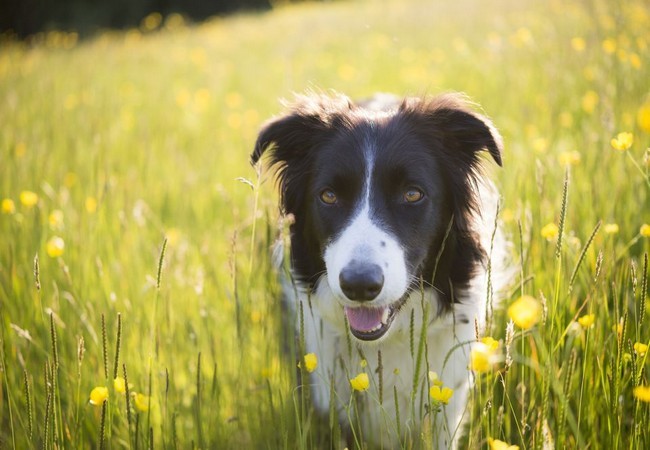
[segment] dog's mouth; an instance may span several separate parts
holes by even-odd
[[[406,301],[407,297],[406,295],[399,300],[391,305],[379,307],[369,307],[365,306],[353,307],[344,307],[347,320],[350,330],[353,336],[360,340],[367,341],[373,341],[379,339],[387,333],[393,321],[400,309]]]

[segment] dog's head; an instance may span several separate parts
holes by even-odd
[[[294,215],[295,221],[291,227],[291,259],[294,275],[311,287],[325,283],[343,307],[352,333],[359,340],[374,341],[385,335],[411,292],[423,286],[432,286],[439,292],[444,304],[452,305],[454,288],[467,284],[485,254],[470,223],[477,208],[476,186],[481,158],[479,151],[486,150],[501,165],[501,138],[486,118],[472,111],[459,95],[446,95],[430,99],[410,98],[400,102],[386,99],[356,105],[342,95],[298,97],[286,115],[268,122],[260,132],[252,158],[254,164],[268,151],[270,162],[277,170],[283,213]]]

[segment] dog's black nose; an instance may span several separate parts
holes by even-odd
[[[340,286],[343,292],[348,299],[356,301],[369,301],[375,299],[381,291],[384,283],[384,276],[381,267],[375,264],[364,264],[354,260],[340,271],[339,278]]]

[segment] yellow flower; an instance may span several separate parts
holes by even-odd
[[[77,175],[73,172],[69,172],[65,174],[63,182],[65,186],[69,188],[75,185],[78,179]]]
[[[580,37],[575,37],[571,39],[571,45],[573,49],[577,52],[582,52],[584,51],[586,47],[586,43],[584,39]]]
[[[580,163],[581,158],[581,154],[577,151],[572,151],[570,152],[563,152],[559,154],[558,159],[559,163],[564,166],[574,166]]]
[[[618,224],[614,223],[609,223],[604,225],[604,230],[606,234],[616,234],[619,232],[619,228]]]
[[[116,377],[113,381],[113,387],[116,392],[122,394],[126,392],[126,388],[125,379],[121,377]]]
[[[367,367],[367,363],[368,364],[366,359],[361,359],[359,365],[360,363],[360,367],[363,368]]]
[[[13,214],[15,211],[15,205],[13,201],[13,200],[6,198],[2,200],[1,207],[2,212],[6,214]]]
[[[594,112],[599,102],[599,97],[598,93],[592,90],[588,90],[585,94],[582,99],[582,107],[585,112],[590,114]]]
[[[97,201],[95,197],[87,197],[85,201],[85,207],[87,212],[91,214],[92,214],[96,211],[97,207]]]
[[[643,224],[640,228],[640,235],[644,237],[650,237],[650,224]]]
[[[454,391],[448,387],[442,387],[437,385],[433,385],[430,389],[429,393],[431,398],[437,402],[447,404],[452,396]]]
[[[134,401],[134,402],[136,409],[142,412],[145,412],[149,410],[149,405],[151,401],[150,397],[140,393],[134,393],[132,394]]]
[[[519,446],[513,445],[511,445],[503,441],[491,438],[488,438],[488,442],[489,444],[490,450],[519,450]]]
[[[650,133],[650,101],[640,107],[637,113],[637,122],[640,129],[647,133]]]
[[[470,360],[469,369],[473,371],[481,373],[489,371],[492,367],[495,361],[495,350],[489,345],[482,342],[479,342],[474,345],[470,353]]]
[[[144,31],[148,32],[152,31],[156,29],[161,25],[162,21],[162,15],[157,12],[153,12],[148,15],[141,21],[140,28]]]
[[[535,325],[540,320],[542,311],[541,305],[533,296],[523,295],[509,306],[507,313],[510,319],[519,327],[523,329],[528,329]]]
[[[642,385],[635,387],[633,391],[634,396],[639,400],[645,402],[650,402],[650,386],[649,386]]]
[[[620,338],[621,334],[622,335],[623,330],[623,326],[622,319],[619,323],[612,326],[612,331],[616,332],[617,336]]]
[[[313,353],[307,353],[309,354],[305,354],[303,358],[305,369],[307,372],[311,373],[317,368],[318,362],[317,356]]]
[[[60,257],[64,252],[65,242],[61,237],[53,236],[46,244],[46,251],[49,256],[53,258]]]
[[[62,211],[57,209],[51,212],[48,217],[48,221],[51,228],[55,230],[60,229],[63,227],[63,223],[64,215]]]
[[[585,329],[592,328],[595,322],[595,314],[586,314],[588,315],[584,315],[579,318],[578,319],[578,323]]]
[[[636,354],[641,357],[645,355],[648,350],[648,345],[645,344],[640,342],[636,342],[633,346],[633,348]]]
[[[611,139],[610,143],[613,148],[619,151],[624,151],[628,149],[632,146],[634,139],[633,133],[627,132],[619,132],[616,137]]]
[[[104,402],[108,400],[109,395],[108,388],[103,386],[99,386],[94,388],[91,392],[89,401],[92,405],[101,406]]]
[[[366,391],[369,387],[369,378],[367,374],[362,372],[355,377],[350,380],[351,387],[355,390],[361,392]]]
[[[498,350],[497,349],[499,345],[499,341],[498,341],[493,338],[489,336],[481,338],[481,342],[484,344],[492,351]]]
[[[28,207],[32,207],[36,205],[38,201],[38,194],[32,191],[22,191],[19,195],[20,201],[24,206]]]
[[[549,223],[543,227],[540,232],[542,237],[549,241],[553,241],[553,240],[557,239],[559,233],[559,229],[557,225],[553,223]]]
[[[613,54],[616,50],[617,45],[615,40],[611,38],[610,38],[603,40],[602,45],[603,51],[608,54]]]
[[[443,384],[442,380],[440,380],[437,373],[429,370],[428,377],[431,385],[440,386],[444,385]]]

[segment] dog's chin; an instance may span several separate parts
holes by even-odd
[[[377,342],[386,338],[389,334],[392,326],[401,309],[407,301],[408,295],[406,294],[394,302],[387,305],[374,305],[344,306],[344,310],[347,322],[351,335],[358,340],[364,342]]]

